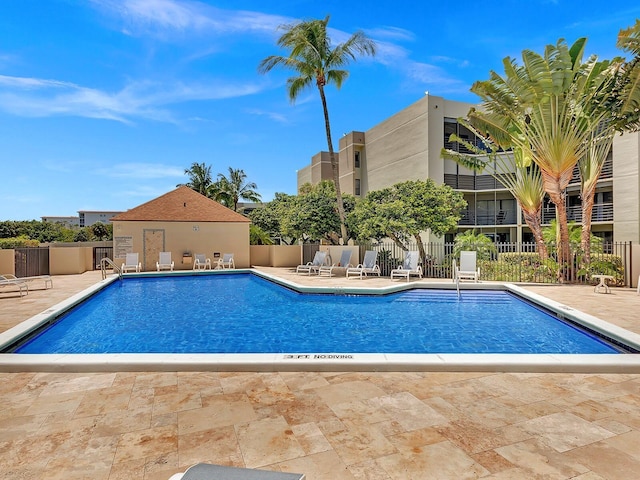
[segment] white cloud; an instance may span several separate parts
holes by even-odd
[[[119,91],[113,93],[61,81],[0,75],[0,109],[15,115],[31,117],[45,117],[59,115],[106,119],[127,123],[132,123],[136,118],[141,118],[164,122],[176,122],[171,113],[162,107],[183,102],[198,100],[215,100],[250,95],[261,91],[262,87],[256,83],[228,82],[224,80],[213,80],[204,84],[188,84],[181,82],[168,83],[148,82],[132,82]]]
[[[259,116],[265,116],[270,119],[280,123],[285,123],[283,124],[289,123],[288,117],[280,113],[272,112],[267,111],[259,109],[248,109],[245,111],[249,114]]]
[[[102,176],[113,178],[140,179],[152,179],[172,177],[177,178],[185,177],[184,169],[178,168],[172,165],[145,163],[124,163],[117,164],[107,169],[99,169],[95,172]]]

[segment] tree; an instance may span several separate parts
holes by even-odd
[[[487,236],[481,233],[476,234],[475,230],[468,230],[458,234],[454,239],[454,257],[459,258],[461,251],[476,251],[479,260],[490,260],[492,255],[497,253],[497,250],[492,240]]]
[[[250,227],[250,245],[271,245],[274,243],[270,237],[266,232],[256,225],[251,224]]]
[[[195,162],[187,169],[183,172],[189,177],[189,181],[185,184],[178,184],[177,186],[185,185],[203,195],[209,196],[209,190],[213,183],[213,180],[211,174],[211,166],[208,166],[204,163],[197,163]]]
[[[295,197],[289,208],[285,211],[281,223],[281,227],[284,235],[304,241],[309,240],[318,240],[322,239],[336,245],[340,243],[340,239],[349,240],[349,231],[347,227],[347,237],[340,237],[341,222],[336,209],[336,192],[333,182],[325,180],[316,185],[306,184],[301,187],[299,195]],[[345,212],[350,213],[355,205],[355,198],[350,195],[343,195]]]
[[[287,239],[281,226],[282,220],[295,201],[296,197],[283,193],[277,192],[274,197],[274,200],[263,204],[262,208],[257,208],[248,214],[253,224],[268,234],[271,238],[280,240],[280,242],[287,243]],[[289,239],[289,242],[293,240]]]
[[[467,206],[462,194],[445,185],[436,185],[432,179],[401,182],[385,189],[369,192],[363,200],[357,203],[354,211],[350,216],[350,222],[354,225],[358,238],[379,240],[386,237],[390,239],[403,250],[409,250],[408,243],[413,240],[417,243],[421,259],[425,261],[426,255],[420,234],[428,230],[437,236],[441,236],[455,228],[461,217],[462,210]]]
[[[441,154],[443,158],[450,159],[463,166],[476,172],[487,172],[507,188],[517,201],[523,213],[524,218],[534,237],[539,255],[544,261],[548,256],[547,245],[543,239],[541,213],[545,192],[540,170],[536,165],[532,163],[530,155],[526,154],[522,148],[511,145],[511,137],[496,136],[509,143],[499,144],[492,134],[492,126],[482,123],[478,126],[486,130],[481,131],[462,118],[457,120],[481,139],[482,143],[487,150],[482,149],[467,140],[461,138],[454,134],[450,136],[450,141],[458,142],[475,154],[471,155],[442,149]]]
[[[240,199],[246,200],[252,202],[261,202],[261,195],[256,191],[257,185],[253,182],[246,182],[247,174],[241,169],[234,169],[228,166],[229,176],[219,173],[217,181],[209,188],[209,196],[215,200],[236,211],[238,203]]]
[[[523,66],[518,66],[514,60],[507,56],[503,61],[505,72],[504,78],[492,71],[489,80],[475,82],[471,90],[482,98],[483,111],[472,109],[469,116],[474,125],[491,125],[494,134],[509,138],[504,143],[510,143],[526,152],[539,167],[545,190],[556,207],[559,229],[557,255],[560,268],[558,274],[561,280],[565,279],[570,255],[565,198],[565,190],[572,177],[573,169],[580,158],[586,154],[594,125],[598,125],[607,115],[606,111],[585,108],[593,99],[607,89],[607,82],[613,81],[609,71],[610,62],[598,62],[596,57],[589,58],[586,62],[582,61],[586,39],[580,38],[569,48],[562,39],[555,45],[546,46],[543,56],[526,49],[522,52]]]
[[[332,83],[339,89],[350,73],[343,67],[359,55],[375,55],[377,45],[362,32],[356,32],[344,42],[333,48],[327,33],[328,16],[323,20],[312,20],[286,25],[280,27],[284,32],[277,42],[278,46],[289,51],[289,56],[272,55],[263,60],[258,67],[259,73],[267,73],[277,66],[292,70],[297,74],[287,80],[289,98],[293,103],[303,90],[315,83],[320,95],[323,109],[327,142],[336,193],[337,210],[340,221],[340,230],[342,238],[346,241],[347,235],[346,218],[339,178],[339,166],[333,147],[330,122],[325,93],[325,86]]]
[[[90,229],[92,234],[99,240],[101,241],[105,238],[109,236],[109,227],[104,224],[100,222],[96,222],[95,224],[91,225]]]

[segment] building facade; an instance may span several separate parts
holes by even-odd
[[[472,228],[499,242],[532,242],[532,235],[523,219],[517,202],[507,189],[490,175],[471,171],[460,166],[455,161],[442,159],[440,154],[443,147],[456,151],[464,151],[464,146],[448,140],[452,132],[473,143],[477,139],[457,119],[466,116],[473,104],[447,100],[441,97],[428,95],[365,132],[354,131],[343,136],[339,143],[340,186],[343,192],[363,198],[369,191],[381,189],[403,181],[432,178],[437,183],[446,184],[463,194],[468,206],[457,228],[445,240],[452,240],[454,234]],[[640,133],[629,133],[616,137],[598,183],[592,217],[592,232],[606,241],[639,243],[640,239]],[[329,157],[325,151],[313,156],[310,165],[298,171],[298,189],[306,182],[314,184],[324,179],[332,179]],[[569,220],[581,224],[580,177],[576,166],[573,178],[566,192],[567,207]],[[547,225],[555,216],[555,206],[545,199],[542,215],[543,224]],[[426,241],[437,240],[427,235]]]

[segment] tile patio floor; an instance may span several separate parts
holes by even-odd
[[[198,462],[306,473],[308,480],[493,479],[633,479],[640,473],[640,375],[507,373],[338,373],[291,372],[281,373],[142,372],[136,373],[0,373],[0,479],[164,479]],[[529,288],[568,305],[640,333],[640,297],[631,289],[613,289],[612,295],[597,295],[590,286],[542,286]],[[55,277],[53,290],[35,290],[23,298],[0,293],[0,332],[99,280],[99,271],[79,275]],[[388,285],[389,279],[362,280],[367,286]],[[282,277],[292,275],[285,269],[266,269]],[[326,284],[340,284],[345,279],[319,279]],[[319,281],[296,276],[297,283]]]

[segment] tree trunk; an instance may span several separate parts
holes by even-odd
[[[337,209],[340,222],[341,237],[345,243],[348,239],[348,236],[346,228],[344,205],[340,186],[339,173],[339,164],[335,156],[332,143],[330,123],[327,105],[323,87],[321,84],[318,84],[320,94],[324,113],[327,141],[333,176],[333,180],[336,192],[337,205]]]
[[[584,253],[584,263],[588,265],[590,263],[591,243],[591,238],[592,212],[594,204],[595,188],[596,186],[595,181],[591,186],[587,187],[582,191],[582,205],[581,209],[582,215],[581,246]]]
[[[422,260],[423,270],[426,270],[426,253],[420,234],[415,234],[414,236],[418,248],[420,260]]]
[[[531,230],[534,237],[540,258],[544,261],[548,258],[548,253],[547,246],[545,242],[543,237],[541,224],[540,211],[530,212],[523,210],[523,214],[525,222]]]

